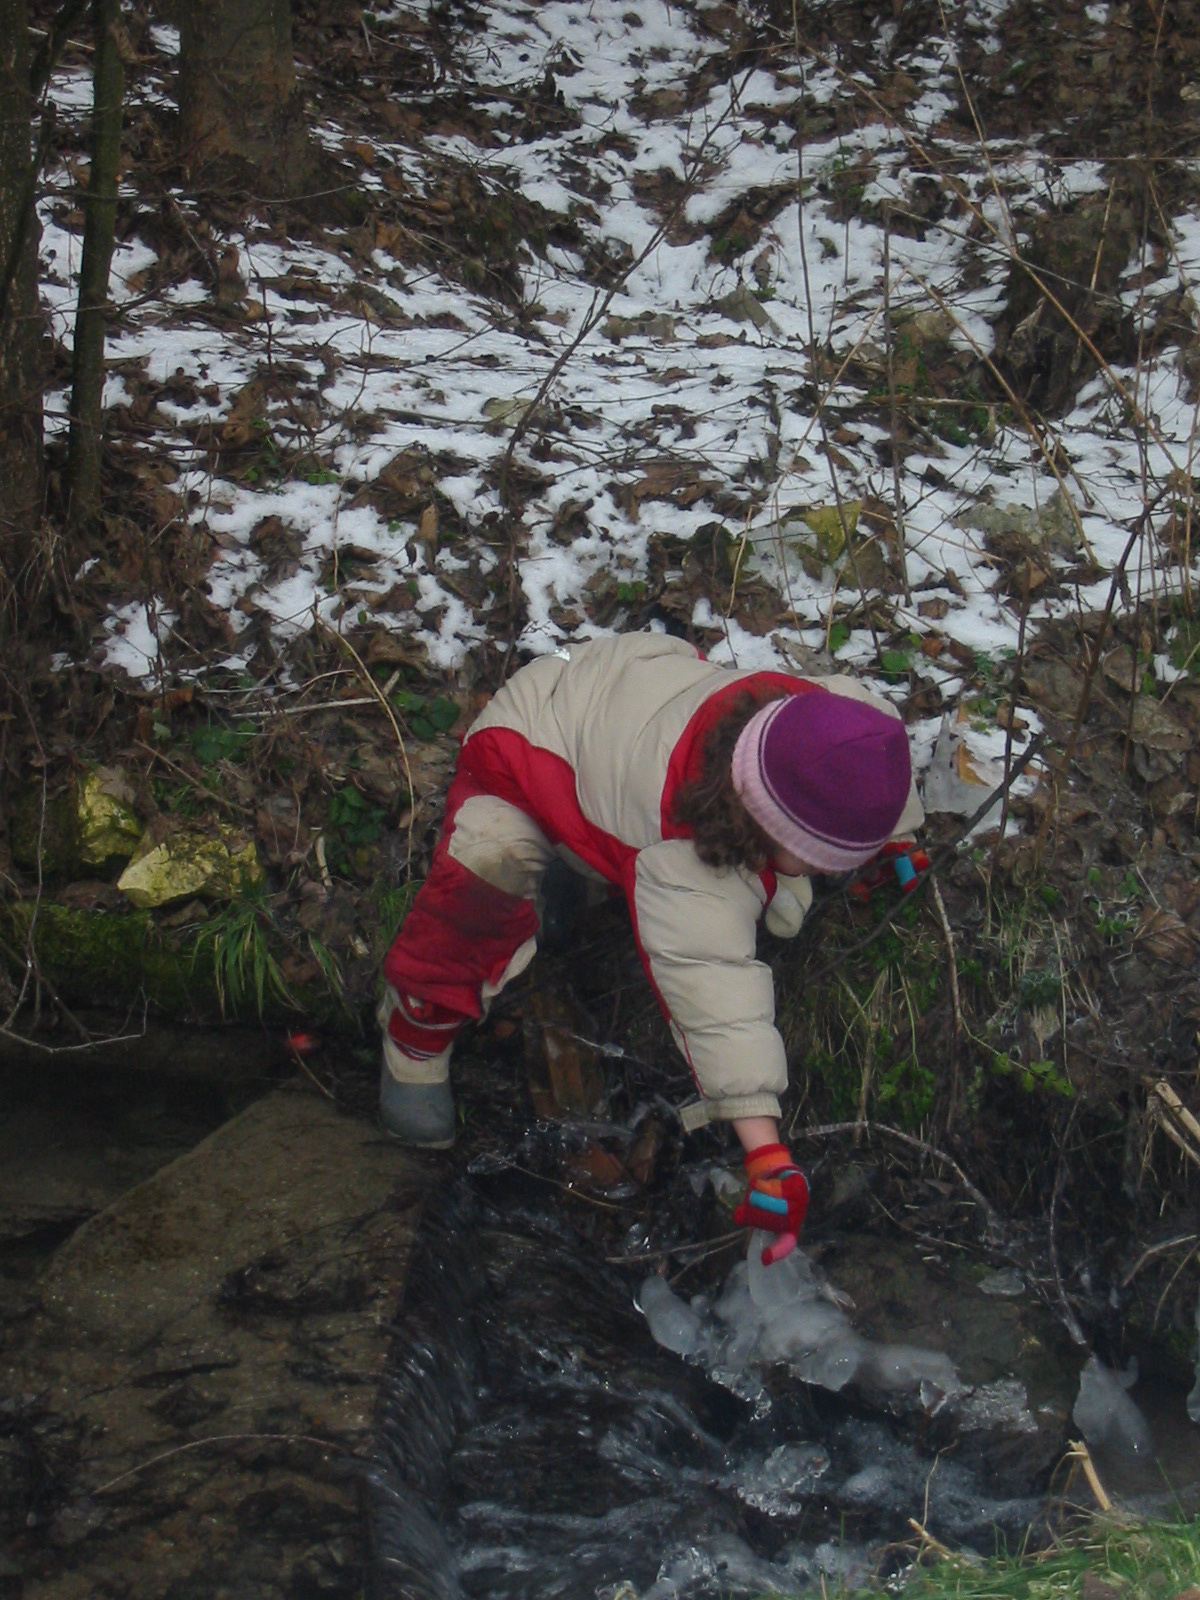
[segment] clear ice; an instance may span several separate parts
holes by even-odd
[[[930,1413],[963,1390],[951,1359],[943,1353],[900,1344],[875,1343],[860,1335],[832,1292],[821,1286],[805,1253],[798,1249],[781,1261],[764,1267],[760,1255],[771,1236],[753,1233],[745,1262],[736,1263],[715,1297],[698,1296],[689,1303],[677,1296],[662,1277],[643,1282],[637,1298],[653,1338],[664,1347],[701,1363],[717,1378],[737,1388],[737,1379],[766,1364],[783,1363],[800,1380],[837,1392],[856,1379],[878,1393],[916,1396]]]
[[[1072,1411],[1072,1417],[1090,1447],[1096,1449],[1107,1448],[1145,1459],[1153,1456],[1153,1441],[1147,1422],[1127,1391],[1137,1377],[1135,1368],[1126,1374],[1115,1373],[1092,1354],[1081,1372],[1079,1393]]]

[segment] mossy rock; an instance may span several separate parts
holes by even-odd
[[[26,870],[51,879],[75,876],[81,867],[99,867],[112,860],[130,857],[144,830],[135,808],[134,786],[129,776],[118,768],[100,767],[84,773],[72,787],[46,798],[44,809],[41,785],[29,785],[15,797],[10,816],[10,841],[14,862]]]
[[[77,870],[79,859],[73,790],[47,796],[44,805],[40,786],[31,785],[14,796],[9,815],[9,838],[13,861],[28,872],[40,871],[42,878],[68,877]]]
[[[218,823],[214,831],[178,824],[169,819],[159,819],[147,831],[116,886],[139,908],[147,909],[196,896],[214,900],[235,900],[244,890],[260,885],[264,875],[252,840],[234,828]]]
[[[33,925],[33,951],[39,970],[66,1004],[77,1007],[125,1010],[145,1003],[156,1012],[182,1022],[295,1023],[301,1018],[336,1032],[358,1031],[346,1003],[329,985],[319,981],[292,983],[291,1006],[267,989],[260,1012],[252,990],[239,1006],[221,993],[216,966],[219,948],[213,939],[199,936],[210,924],[202,922],[179,928],[163,928],[149,911],[67,907],[45,899],[0,902],[0,960],[18,984],[25,975],[24,951]],[[287,952],[278,948],[272,952],[279,960]]]
[[[220,1013],[211,963],[193,960],[191,947],[177,934],[159,929],[148,912],[72,908],[45,901],[20,900],[0,906],[5,962],[15,969],[17,952],[25,950],[32,923],[34,955],[40,970],[67,1004],[79,1006],[129,1006],[141,996],[155,1009],[185,1020],[219,1021]]]

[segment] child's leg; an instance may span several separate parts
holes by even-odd
[[[549,840],[524,812],[490,795],[456,793],[457,783],[448,797],[446,828],[435,852],[429,874],[384,962],[385,992],[378,1016],[384,1032],[384,1073],[381,1082],[381,1105],[388,1130],[415,1143],[446,1146],[453,1138],[453,1107],[448,1088],[449,1056],[454,1040],[468,1020],[481,1016],[493,996],[533,958],[539,924],[533,896],[553,852]]]

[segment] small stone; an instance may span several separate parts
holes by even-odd
[[[138,909],[150,909],[192,896],[215,900],[228,900],[263,881],[263,873],[252,841],[232,827],[218,823],[215,835],[189,826],[174,826],[162,819],[148,829],[119,881],[117,886]]]
[[[714,302],[714,308],[733,321],[749,321],[760,330],[770,330],[778,334],[780,330],[761,302],[747,286],[742,285]]]
[[[1122,1600],[1126,1592],[1125,1588],[1107,1580],[1092,1572],[1087,1572],[1083,1576],[1080,1594],[1082,1600]],[[1180,1596],[1177,1600],[1185,1600],[1185,1596]]]
[[[117,768],[99,766],[79,780],[77,791],[77,806],[80,861],[88,865],[101,865],[112,857],[129,857],[135,849],[143,832],[142,822],[134,809],[134,787],[129,775]]]

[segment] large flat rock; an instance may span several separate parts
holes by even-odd
[[[358,1594],[362,1583],[358,1496],[379,1376],[408,1256],[416,1201],[431,1168],[315,1095],[296,1092],[268,1095],[78,1229],[54,1255],[25,1314],[5,1335],[4,1407],[0,1417],[0,1530],[12,1555],[0,1558],[0,1588],[20,1570],[22,1600],[73,1596]]]

